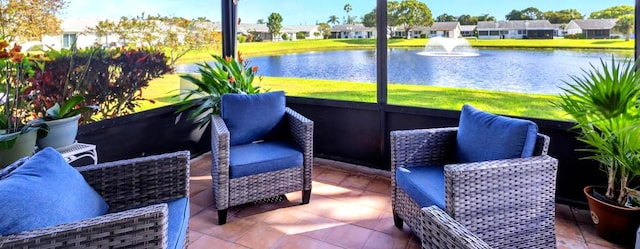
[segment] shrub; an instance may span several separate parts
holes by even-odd
[[[306,36],[304,32],[297,32],[296,35],[296,39],[300,40],[302,39],[306,39]]]
[[[148,86],[149,81],[172,71],[171,67],[167,65],[167,59],[163,53],[140,49],[120,49],[88,48],[77,50],[75,53],[69,50],[55,51],[49,51],[46,55],[47,59],[43,69],[37,69],[32,81],[34,89],[39,93],[34,101],[35,110],[42,113],[56,103],[69,100],[73,95],[79,95],[85,98],[84,106],[96,105],[101,108],[96,112],[104,119],[132,113],[135,107],[139,106],[139,101],[152,101],[141,97],[142,89]]]

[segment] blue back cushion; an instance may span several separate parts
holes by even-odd
[[[536,124],[527,120],[505,117],[480,111],[469,105],[464,105],[461,113],[457,135],[456,139],[457,161],[463,163],[502,159],[531,157],[533,155],[538,129]]]
[[[230,132],[230,145],[246,144],[257,140],[261,140],[277,127],[284,115],[285,111],[285,95],[283,91],[270,92],[259,94],[223,94],[221,101],[221,116]]]
[[[98,193],[88,185],[81,174],[67,163],[58,152],[49,147],[37,153],[0,180],[0,234],[4,235],[76,221],[99,216],[105,214],[109,208],[107,204]]]

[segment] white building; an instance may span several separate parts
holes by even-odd
[[[88,28],[92,28],[97,26],[100,20],[96,19],[83,19],[72,18],[68,19],[62,19],[61,26],[62,33],[58,35],[46,35],[42,37],[42,43],[45,49],[48,47],[59,50],[63,48],[67,49],[70,48],[74,41],[76,42],[76,48],[83,48],[93,46],[97,44],[104,46],[112,42],[118,42],[118,35],[108,35],[105,37],[98,37],[95,33],[88,31]]]

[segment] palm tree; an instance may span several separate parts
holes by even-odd
[[[332,15],[328,18],[330,19],[326,22],[329,23],[333,25],[338,24],[340,23],[339,19],[340,18],[335,15]]]
[[[348,3],[344,6],[344,9],[347,14],[347,24],[351,24],[351,19],[349,18],[349,14],[352,10],[352,6]]]

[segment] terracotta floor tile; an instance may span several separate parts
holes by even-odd
[[[205,207],[213,205],[214,203],[213,189],[211,188],[207,188],[203,190],[190,197],[190,203],[194,203],[200,206]]]
[[[206,209],[190,219],[190,229],[221,239],[233,242],[246,233],[250,227],[254,226],[258,223],[240,219],[228,220],[226,224],[218,226],[217,211],[210,209]]]
[[[386,194],[390,195],[391,191],[390,182],[390,180],[384,180],[380,178],[375,178],[369,182],[369,184],[366,188],[367,191],[375,192],[377,193]]]
[[[572,240],[584,241],[584,239],[576,221],[558,217],[556,217],[555,228],[556,232],[556,236],[559,237],[566,238]]]
[[[624,247],[607,241],[598,236],[597,233],[595,226],[588,224],[582,223],[578,223],[578,225],[586,243],[589,244],[594,244],[602,246],[609,248],[626,248]]]
[[[198,239],[203,236],[205,235],[203,234],[193,230],[189,229],[189,235],[188,233],[189,240],[189,244],[191,244]]]
[[[258,223],[250,228],[245,227],[247,230],[247,232],[234,242],[238,244],[252,248],[260,249],[261,248],[270,248],[278,242],[285,234],[282,232],[266,224],[262,223]]]
[[[590,211],[587,209],[583,209],[571,208],[571,209],[573,213],[574,217],[578,222],[588,224],[593,224],[593,222],[591,218]]]
[[[371,177],[360,175],[349,175],[341,184],[342,186],[349,187],[353,187],[362,190],[366,189],[372,179]]]
[[[188,249],[209,249],[213,248],[222,249],[243,249],[248,248],[231,242],[226,241],[216,238],[210,236],[204,235],[197,240],[192,243],[188,246]]]
[[[348,174],[343,172],[337,171],[332,171],[328,170],[312,179],[315,181],[317,181],[325,183],[339,184],[347,178]]]
[[[393,249],[406,248],[409,243],[410,237],[404,238],[394,236],[376,231],[373,231],[369,238],[365,244],[364,248],[371,249]]]
[[[355,200],[355,204],[362,206],[373,208],[381,211],[390,210],[391,204],[391,197],[389,194],[385,194],[374,192],[368,191],[364,191],[361,196],[360,196]]]
[[[314,249],[320,247],[323,242],[322,241],[311,238],[301,235],[293,234],[295,235],[287,235],[281,238],[275,246],[274,248],[283,249],[298,249],[305,248]]]
[[[558,249],[588,249],[587,245],[584,241],[561,237],[562,236],[557,236],[556,244]]]
[[[346,223],[336,220],[328,218],[311,213],[307,213],[303,212],[298,223],[295,226],[297,231],[293,232],[293,233],[302,235],[319,240],[324,241],[334,228],[345,225]]]
[[[321,243],[317,249],[343,249],[343,247],[340,247],[329,243],[323,242],[321,242]]]
[[[372,230],[349,224],[345,224],[334,228],[329,235],[324,241],[341,247],[348,248],[362,248],[370,236],[373,231]]]
[[[572,211],[570,206],[562,204],[556,204],[555,207],[556,218],[561,218],[573,220],[575,219],[573,215],[573,211]]]
[[[300,205],[301,191],[287,194],[284,201],[259,205],[247,204],[229,208],[227,224],[220,226],[211,188],[210,163],[210,154],[192,160],[190,199],[190,243],[188,248],[299,248],[323,249],[350,248],[421,248],[420,241],[405,224],[402,230],[394,227],[391,204],[390,181],[386,176],[369,177],[353,170],[342,170],[333,165],[318,164],[314,165],[312,195],[310,204]],[[588,210],[556,204],[556,231],[558,248],[587,248],[591,249],[610,248],[624,248],[603,240],[597,235]]]

